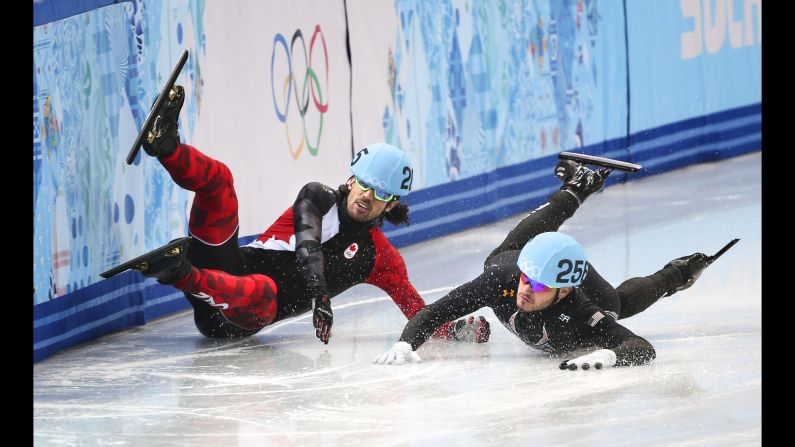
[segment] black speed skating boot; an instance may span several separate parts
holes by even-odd
[[[183,86],[175,85],[169,92],[166,100],[156,112],[156,116],[150,129],[143,143],[143,147],[147,154],[161,158],[165,158],[174,153],[180,141],[180,137],[178,131],[179,114],[185,98],[184,90]]]
[[[168,248],[171,243],[154,250],[148,254],[143,256],[148,257],[131,268],[142,273],[144,276],[156,278],[159,283],[164,284],[173,284],[186,277],[191,270],[192,266],[191,262],[187,259],[187,255],[190,244],[190,238],[180,238],[171,242],[182,240],[185,242],[175,247]]]
[[[675,259],[666,264],[664,268],[674,267],[680,270],[683,282],[681,286],[677,287],[675,291],[681,291],[690,287],[700,276],[708,264],[708,257],[702,253],[696,253]]]
[[[599,169],[595,171],[588,168],[581,164],[571,160],[560,160],[555,169],[555,175],[564,183],[560,191],[567,191],[574,195],[580,204],[590,195],[600,190],[604,185],[606,179],[612,170],[608,168]]]

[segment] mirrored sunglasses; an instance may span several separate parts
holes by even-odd
[[[530,285],[532,291],[537,293],[542,292],[547,292],[552,290],[553,288],[547,286],[539,282],[535,281],[531,279],[524,273],[520,273],[520,279],[523,284]]]

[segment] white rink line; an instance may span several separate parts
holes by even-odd
[[[334,306],[333,309],[341,309],[375,302],[388,300],[392,298],[386,295],[382,295],[371,298],[367,298],[357,301],[340,305]],[[260,332],[261,335],[272,331],[286,325],[293,324],[305,319],[309,319],[313,314],[309,312],[306,314],[298,317],[294,317],[282,323],[267,327],[267,328]],[[444,287],[419,291],[418,292],[421,296],[438,292],[451,290],[457,286],[447,286]]]

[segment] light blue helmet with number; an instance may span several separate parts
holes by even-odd
[[[558,288],[576,286],[582,283],[587,274],[587,258],[584,250],[576,240],[565,234],[558,232],[546,232],[538,235],[525,244],[520,253],[517,263],[521,271],[527,275],[530,279],[550,287]]]
[[[411,161],[401,149],[386,143],[378,143],[369,145],[355,154],[351,163],[351,173],[367,186],[373,188],[377,191],[399,196],[404,196],[410,191],[413,178],[413,166]]]

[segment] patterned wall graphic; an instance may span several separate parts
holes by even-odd
[[[174,184],[162,168],[142,151],[134,164],[128,167],[124,160],[155,98],[182,49],[189,49],[191,56],[179,80],[191,96],[182,112],[180,129],[183,139],[190,139],[201,103],[202,81],[199,58],[204,46],[203,17],[204,1],[139,1],[109,6],[34,28],[33,104],[34,240],[34,305],[58,297],[101,280],[99,273],[116,264],[185,234],[187,230],[186,213],[188,194]]]
[[[612,64],[607,64],[609,47],[614,41],[623,45],[623,16],[620,2],[599,3],[595,0],[549,1],[485,1],[477,0],[429,2],[414,0],[395,0],[395,8],[399,23],[397,36],[385,59],[389,69],[386,80],[392,100],[382,108],[385,139],[392,144],[421,151],[418,169],[424,187],[492,171],[497,168],[619,136],[626,127],[626,107],[622,102],[603,100],[612,92],[625,92],[625,76],[610,76],[615,69],[615,52],[611,52]]]

